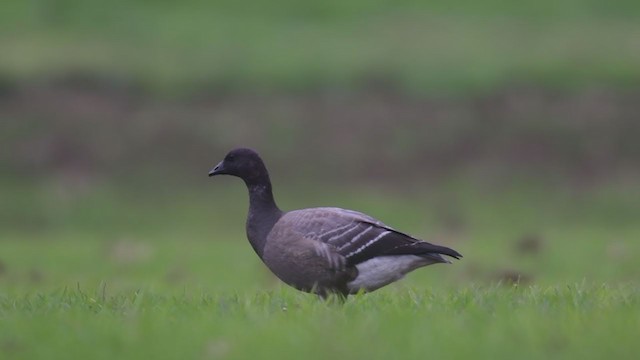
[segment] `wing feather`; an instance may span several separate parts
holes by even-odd
[[[442,254],[456,258],[462,257],[459,253],[449,248],[428,243],[396,230],[369,216],[358,212],[336,208],[314,208],[289,212],[286,216],[291,219],[290,224],[304,236],[316,241],[316,250],[318,254],[326,258],[330,267],[337,270],[342,269],[346,266],[353,266],[378,256],[397,255],[415,255],[428,257],[439,262],[449,262],[438,254]]]

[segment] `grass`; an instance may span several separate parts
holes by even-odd
[[[466,256],[452,265],[417,270],[402,281],[370,294],[353,296],[344,303],[326,302],[283,286],[267,272],[244,238],[245,194],[241,184],[169,184],[173,165],[154,170],[153,182],[133,170],[125,184],[97,178],[64,178],[64,172],[49,171],[35,159],[0,182],[0,359],[139,359],[278,358],[448,359],[633,358],[640,350],[636,335],[640,322],[640,223],[640,199],[636,180],[594,188],[547,183],[543,186],[503,183],[477,188],[454,183],[437,186],[395,189],[349,185],[341,190],[327,186],[280,186],[279,203],[285,209],[331,204],[363,211],[412,234],[457,249]],[[324,88],[399,87],[409,92],[438,94],[481,91],[511,85],[575,88],[610,85],[620,88],[640,84],[639,6],[637,1],[602,2],[586,0],[538,1],[524,4],[499,1],[326,1],[310,4],[291,1],[251,2],[189,0],[180,2],[60,0],[56,1],[7,1],[0,4],[0,94],[10,94],[12,86],[61,79],[91,86],[92,81],[104,81],[128,97],[127,87],[141,88],[155,94],[181,94],[193,91],[237,90],[251,96],[264,90],[306,91]],[[96,118],[86,132],[69,131],[59,143],[90,142],[110,119],[82,113],[74,117]],[[159,145],[160,152],[146,154],[137,147],[123,153],[120,163],[132,157],[162,161],[180,145]],[[6,143],[14,139],[19,159],[33,128],[21,125],[9,129]],[[33,117],[56,123],[50,128],[39,126],[45,141],[62,130],[54,113],[45,106]],[[275,143],[301,135],[283,125],[270,131]],[[23,182],[20,170],[35,168],[42,183]],[[397,139],[398,147],[423,139],[408,133]],[[104,134],[95,149],[120,142]],[[153,133],[150,123],[142,121],[139,134]],[[63,146],[62,156],[84,152]],[[6,116],[22,118],[11,105]],[[297,117],[279,110],[266,115]],[[373,140],[358,148],[370,149]]]
[[[180,194],[107,185],[83,190],[58,190],[51,184],[5,184],[0,191],[7,201],[1,208],[4,221],[0,235],[0,357],[15,359],[50,358],[300,358],[461,358],[602,358],[606,356],[630,358],[640,350],[635,334],[640,320],[640,288],[637,282],[640,228],[634,215],[640,211],[636,188],[620,185],[587,191],[519,186],[483,190],[451,184],[432,192],[396,191],[367,187],[345,192],[325,190],[310,194],[307,187],[290,186],[279,200],[284,208],[331,204],[366,211],[393,226],[460,250],[466,257],[450,266],[435,266],[412,273],[405,280],[371,294],[352,297],[344,304],[326,302],[283,286],[266,271],[244,239],[243,228],[246,195],[240,183],[230,182],[219,187],[194,187]],[[538,238],[538,248],[521,250],[522,238]],[[521,283],[513,284],[509,274],[521,276]]]
[[[174,94],[201,90],[276,89],[356,88],[369,85],[395,86],[417,93],[471,92],[522,84],[569,88],[597,85],[636,86],[640,80],[640,55],[635,40],[640,32],[640,7],[633,1],[611,2],[604,6],[594,1],[566,0],[514,5],[504,1],[476,2],[362,1],[332,1],[317,5],[280,0],[266,6],[258,0],[238,6],[226,1],[209,2],[193,1],[176,3],[136,1],[103,3],[94,1],[8,2],[1,4],[0,19],[4,26],[0,41],[4,56],[0,58],[0,74],[5,82],[39,81],[50,78],[86,78],[143,88],[155,93]]]
[[[99,289],[88,292],[78,289],[65,289],[50,294],[28,296],[15,299],[0,297],[0,317],[4,325],[0,329],[0,350],[10,358],[70,358],[135,358],[300,358],[325,359],[329,357],[387,359],[391,357],[412,358],[424,357],[465,359],[470,357],[489,358],[602,358],[608,356],[631,358],[640,348],[634,336],[640,317],[640,298],[637,289],[631,288],[575,284],[555,287],[466,287],[455,290],[384,292],[349,299],[344,305],[328,303],[287,290],[230,295],[206,294],[174,296],[143,290],[112,295]]]

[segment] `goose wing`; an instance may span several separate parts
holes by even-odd
[[[354,211],[337,208],[313,208],[294,211],[287,213],[287,219],[292,228],[306,238],[316,241],[316,252],[326,258],[332,268],[347,266],[353,266],[378,256],[399,255],[415,255],[427,257],[437,262],[450,262],[440,255],[446,255],[457,259],[463,256],[452,249],[422,241],[392,228],[370,216]]]

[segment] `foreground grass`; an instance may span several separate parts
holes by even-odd
[[[454,290],[383,292],[350,298],[345,304],[321,302],[314,297],[287,290],[230,295],[208,294],[173,296],[143,290],[113,294],[98,289],[86,292],[81,289],[66,289],[55,292],[18,297],[0,296],[0,354],[9,358],[90,358],[95,359],[132,358],[309,358],[313,359],[340,358],[446,358],[467,359],[473,357],[500,359],[521,358],[630,358],[640,350],[636,337],[640,318],[640,293],[637,289],[583,284],[549,287],[466,287]]]

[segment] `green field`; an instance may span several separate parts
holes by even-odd
[[[387,359],[392,358],[447,358],[464,359],[472,357],[507,359],[571,358],[598,359],[609,357],[632,359],[640,348],[636,336],[640,316],[638,291],[628,287],[612,287],[571,284],[557,287],[535,287],[467,286],[457,289],[418,289],[359,296],[343,304],[330,304],[284,290],[226,295],[208,293],[172,296],[148,290],[114,294],[67,289],[55,293],[10,299],[0,297],[2,351],[5,358],[90,358],[103,359],[122,358],[197,359],[222,358],[325,359],[330,357]]]
[[[243,234],[246,195],[238,181],[204,181],[180,195],[107,186],[87,192],[52,191],[51,185],[5,185],[3,195],[13,207],[2,206],[4,222],[0,250],[0,354],[5,358],[300,358],[354,357],[359,358],[466,358],[477,356],[484,358],[632,358],[640,349],[635,337],[640,322],[639,261],[640,254],[637,189],[620,184],[585,193],[567,188],[544,190],[531,186],[483,190],[459,185],[421,193],[412,190],[397,192],[377,188],[309,193],[302,184],[289,189],[280,196],[281,207],[292,208],[314,205],[334,205],[363,210],[409,232],[454,247],[466,256],[459,262],[417,270],[401,282],[371,294],[353,297],[344,304],[323,301],[283,286],[269,274],[251,250]],[[536,246],[523,246],[524,238],[536,238]]]
[[[640,351],[640,185],[638,135],[640,131],[640,2],[636,0],[447,1],[385,0],[268,1],[12,0],[0,2],[0,359],[635,359]],[[284,286],[267,271],[245,239],[246,191],[238,179],[207,179],[207,170],[235,145],[257,148],[270,166],[277,203],[285,210],[316,206],[337,206],[362,211],[417,237],[454,248],[465,256],[459,262],[419,269],[396,284],[344,301],[324,301]]]
[[[232,1],[209,1],[191,0],[178,2],[118,1],[11,1],[1,6],[0,19],[4,30],[0,35],[0,79],[7,83],[26,81],[38,82],[67,78],[102,82],[166,94],[178,94],[200,91],[266,91],[275,89],[294,90],[322,88],[362,88],[370,85],[397,87],[413,92],[434,94],[475,92],[515,85],[532,85],[574,89],[587,86],[636,86],[640,81],[638,38],[640,34],[640,7],[636,1],[549,0],[514,4],[501,0],[484,1],[480,4],[469,0],[457,1],[324,1],[320,4],[303,4],[287,0],[243,2],[241,6]]]

